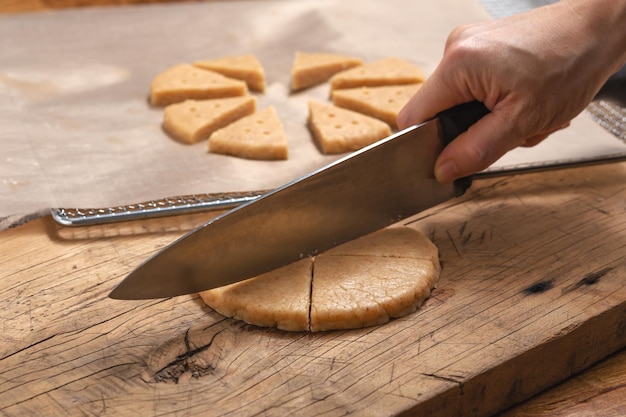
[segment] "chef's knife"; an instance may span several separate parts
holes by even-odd
[[[348,241],[398,222],[419,212],[464,193],[471,183],[471,178],[464,178],[447,185],[439,184],[434,177],[434,163],[442,148],[489,112],[481,102],[470,102],[441,113],[430,121],[406,129],[238,207],[206,223],[165,248],[137,268],[111,292],[110,297],[120,299],[141,299],[169,297],[202,291],[250,278],[305,257],[311,256]],[[611,77],[595,98],[607,99],[623,105],[626,97],[625,68]]]
[[[198,292],[229,284],[259,275],[303,258],[315,255],[343,243],[393,224],[463,193],[471,185],[471,177],[458,180],[453,184],[439,184],[434,177],[434,162],[444,146],[489,112],[481,102],[470,102],[441,113],[435,119],[408,128],[272,191],[249,203],[244,204],[204,224],[163,249],[132,272],[111,292],[110,297],[117,299],[139,299],[162,298]]]

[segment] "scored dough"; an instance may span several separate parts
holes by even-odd
[[[209,152],[230,155],[250,159],[273,160],[283,160],[288,158],[288,142],[282,124],[274,107],[271,106],[261,111],[244,117],[214,132],[209,138]]]
[[[359,58],[345,55],[329,53],[309,53],[297,51],[292,65],[291,74],[291,89],[294,91],[306,88],[328,81],[330,77],[339,72],[353,67],[362,65],[363,61]]]
[[[353,88],[367,86],[372,87],[386,85],[396,85],[422,83],[424,80],[424,76],[420,68],[410,62],[394,57],[390,57],[384,59],[337,73],[330,80],[331,90],[347,88]]]
[[[429,261],[407,257],[401,258],[384,257],[342,256],[322,255],[315,259],[314,274],[314,290],[312,294],[310,325],[311,331],[321,331],[365,327],[384,323],[393,318],[402,317],[416,310],[430,294],[431,289],[435,284],[438,273],[436,267]]]
[[[332,98],[333,104],[339,107],[345,108],[377,118],[387,123],[393,127],[397,127],[396,120],[400,111],[413,95],[415,94],[422,84],[405,84],[407,85],[391,86],[364,87],[334,90],[332,93]]]
[[[391,130],[388,124],[369,116],[321,102],[309,101],[309,110],[308,124],[323,154],[333,154],[354,151],[364,147],[390,135]]]
[[[224,316],[230,317],[263,327],[275,327],[290,331],[300,331],[309,329],[309,311],[312,265],[310,259],[305,259],[248,280],[199,293],[205,303]]]
[[[262,92],[265,90],[265,73],[261,64],[255,55],[251,54],[246,54],[242,55],[221,57],[214,59],[197,61],[192,64],[198,67],[214,71],[228,77],[245,81],[250,89],[255,91]]]
[[[189,64],[181,64],[170,68],[156,76],[153,80],[150,87],[150,100],[152,105],[157,106],[161,106],[170,104],[188,99],[202,99],[221,98],[237,96],[242,96],[248,93],[247,86],[245,82],[227,77],[215,72],[195,67]]]
[[[256,98],[252,96],[244,96],[219,99],[197,100],[189,100],[169,105],[164,109],[163,127],[171,136],[181,141],[192,144],[206,139],[216,130],[222,128],[240,118],[254,113],[256,109]]]
[[[312,258],[307,258],[251,279],[199,293],[205,303],[223,315],[235,318],[257,326],[278,328],[291,331],[320,331],[358,328],[385,323],[392,318],[398,318],[413,312],[429,297],[439,278],[440,268],[437,247],[420,233],[408,227],[390,227],[339,246]]]

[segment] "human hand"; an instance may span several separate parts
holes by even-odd
[[[570,121],[586,107],[609,76],[623,64],[626,57],[626,0],[564,0],[558,3],[507,18],[458,28],[450,34],[439,66],[401,112],[398,117],[398,127],[403,128],[428,120],[440,112],[462,103],[474,100],[482,101],[491,112],[445,148],[436,162],[435,175],[440,182],[447,182],[485,169],[508,151],[518,146],[534,146],[552,133],[569,125]]]

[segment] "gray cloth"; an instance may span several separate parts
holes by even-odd
[[[496,18],[500,18],[523,12],[538,7],[557,2],[557,0],[481,0],[481,2],[490,15]]]

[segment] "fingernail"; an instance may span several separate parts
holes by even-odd
[[[458,177],[458,170],[455,163],[451,159],[442,163],[436,170],[435,175],[438,181],[442,183],[447,183],[451,182]]]

